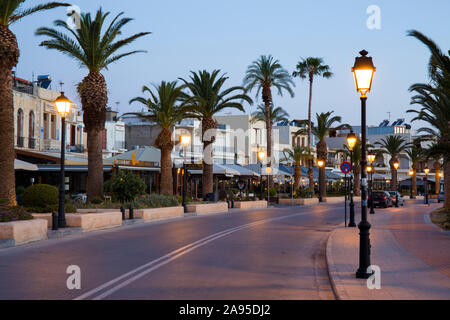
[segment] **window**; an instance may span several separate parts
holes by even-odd
[[[56,115],[51,115],[51,139],[56,140]]]
[[[29,138],[34,138],[35,134],[35,118],[34,113],[32,110],[29,115],[29,132],[28,134]]]
[[[22,109],[19,109],[17,115],[17,136],[19,137],[23,137],[23,130],[24,114]]]
[[[44,139],[49,139],[49,115],[46,113],[44,113]]]

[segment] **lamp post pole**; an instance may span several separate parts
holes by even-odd
[[[350,220],[348,226],[349,227],[356,227],[355,218],[354,203],[353,198],[354,192],[353,179],[354,175],[353,156],[353,152],[354,151],[350,150],[350,157],[351,161],[352,173],[349,178],[350,180],[350,202],[349,206],[350,210],[349,218]]]
[[[370,214],[375,214],[374,208],[373,193],[373,171],[374,169],[372,167],[370,174]]]
[[[65,209],[65,145],[66,133],[65,120],[65,116],[61,116],[61,151],[60,172],[60,176],[59,197],[58,220],[58,228],[66,228]]]
[[[356,277],[366,279],[372,274],[367,272],[367,268],[371,265],[370,260],[370,230],[371,226],[367,219],[367,176],[366,167],[367,163],[366,156],[366,104],[367,98],[364,93],[361,97],[361,131],[362,135],[361,158],[361,221],[358,226],[360,233],[360,248],[359,267],[356,273]]]
[[[187,181],[186,176],[186,144],[184,147],[184,151],[183,168],[183,180],[182,199],[182,203],[184,210],[185,214],[187,212],[186,197],[186,185]]]
[[[399,190],[398,179],[398,171],[396,168],[396,200],[395,207],[397,208],[399,207],[398,200],[399,191],[397,190]]]
[[[425,204],[428,205],[429,205],[428,194],[428,172],[426,173],[425,186]]]

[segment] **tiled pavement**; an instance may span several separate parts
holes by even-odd
[[[411,204],[403,208],[382,209],[376,210],[376,215],[369,215],[369,220],[372,225],[370,238],[372,246],[371,264],[380,266],[381,272],[381,289],[368,289],[366,280],[356,279],[355,272],[358,267],[359,236],[357,228],[338,228],[330,236],[327,246],[327,257],[329,270],[333,286],[339,299],[450,299],[450,236],[438,230],[425,222],[424,215],[438,205],[427,207],[421,204]]]

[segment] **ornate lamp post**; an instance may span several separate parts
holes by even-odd
[[[322,195],[322,188],[326,188],[326,186],[323,186],[319,177],[319,202],[323,202]],[[320,159],[318,160],[317,161],[317,166],[319,167],[319,171],[321,171],[322,167],[323,169],[325,165],[325,161]],[[319,176],[320,178],[320,173]]]
[[[368,162],[369,160],[369,165],[368,169],[370,168],[370,172],[369,169],[368,171],[370,174],[370,214],[375,214],[374,208],[373,195],[373,175],[374,171],[373,162],[375,161],[376,157],[376,156],[373,152],[369,152],[369,153],[367,156]]]
[[[430,170],[428,167],[425,167],[424,170],[426,176],[425,179],[425,204],[429,205],[428,196],[428,174]]]
[[[183,146],[184,155],[183,164],[183,176],[182,197],[182,206],[184,207],[184,211],[187,212],[186,199],[187,185],[186,187],[187,182],[186,161],[186,153],[187,147],[191,142],[191,136],[189,135],[184,135],[180,136],[180,142]]]
[[[411,178],[410,194],[410,199],[414,199],[413,194],[413,190],[412,181],[415,171],[413,170],[409,170],[409,174]]]
[[[398,171],[399,165],[400,165],[398,161],[396,160],[393,164],[394,168],[396,171],[396,198],[395,207],[397,208],[399,207],[398,202],[398,192],[399,194],[398,189],[399,189],[398,184]]]
[[[64,92],[61,92],[61,94],[55,101],[56,110],[60,114],[61,118],[61,149],[60,172],[59,200],[58,217],[58,228],[66,228],[65,209],[65,149],[66,131],[65,120],[66,116],[70,113],[71,102],[68,98],[64,96]]]
[[[264,152],[259,150],[257,153],[258,163],[259,161],[260,167],[260,200],[263,200],[263,185],[262,176],[263,178],[262,169],[262,163],[265,156],[265,154]]]
[[[353,150],[357,143],[357,138],[353,131],[351,130],[349,134],[347,136],[347,141],[348,147],[350,151],[350,158],[352,173],[350,176],[350,205],[349,203],[350,211],[350,220],[348,226],[349,227],[356,227],[355,220],[354,204],[353,199],[354,192],[353,187],[353,178],[354,174],[353,167],[354,169],[353,158]]]
[[[376,70],[371,57],[367,57],[368,52],[365,50],[360,51],[361,56],[355,58],[355,63],[352,69],[355,81],[356,89],[361,95],[361,143],[362,141],[361,150],[361,205],[361,221],[358,226],[360,233],[360,248],[359,267],[356,273],[356,277],[366,279],[372,275],[367,270],[370,265],[370,235],[369,231],[371,226],[367,219],[367,175],[366,168],[367,164],[366,155],[366,139],[367,135],[366,130],[366,104],[367,98],[366,94],[370,91],[372,83],[373,75]]]

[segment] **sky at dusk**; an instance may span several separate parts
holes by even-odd
[[[359,51],[365,48],[373,58],[377,70],[368,100],[368,125],[377,125],[391,113],[391,120],[399,118],[411,119],[412,115],[406,114],[411,96],[407,89],[413,82],[427,82],[427,66],[429,52],[418,40],[406,36],[407,30],[417,29],[435,40],[444,51],[450,50],[450,1],[446,0],[381,0],[313,1],[289,0],[268,1],[264,0],[193,0],[189,1],[117,0],[78,0],[71,3],[79,6],[83,12],[95,12],[100,6],[112,16],[122,11],[128,16],[136,19],[123,29],[123,36],[149,30],[152,34],[133,43],[128,49],[140,49],[148,51],[123,59],[103,72],[108,83],[109,105],[115,107],[119,101],[119,112],[139,111],[142,107],[138,104],[129,105],[128,100],[141,94],[142,86],[189,76],[189,71],[221,69],[229,75],[228,86],[241,85],[247,66],[262,54],[272,54],[290,72],[294,71],[295,66],[301,57],[315,56],[323,58],[335,75],[331,80],[317,79],[314,84],[313,99],[313,113],[332,110],[343,117],[343,122],[357,125],[360,121],[360,103],[350,70]],[[57,19],[67,19],[65,8],[58,8],[49,12],[37,14],[13,25],[12,30],[17,35],[21,54],[17,70],[17,76],[31,80],[32,75],[50,74],[53,79],[53,89],[59,89],[58,81],[64,81],[64,90],[73,101],[79,101],[74,86],[88,74],[76,62],[56,51],[43,48],[38,45],[46,37],[38,37],[33,34],[38,27],[49,26]],[[274,94],[274,104],[286,109],[292,118],[302,119],[307,117],[308,83],[297,78],[294,99],[287,94],[283,98]],[[377,5],[381,10],[381,30],[369,30],[365,24],[370,15],[365,12],[369,5]],[[246,105],[247,114],[255,110],[256,105]],[[25,6],[30,6],[37,1],[26,1]]]

